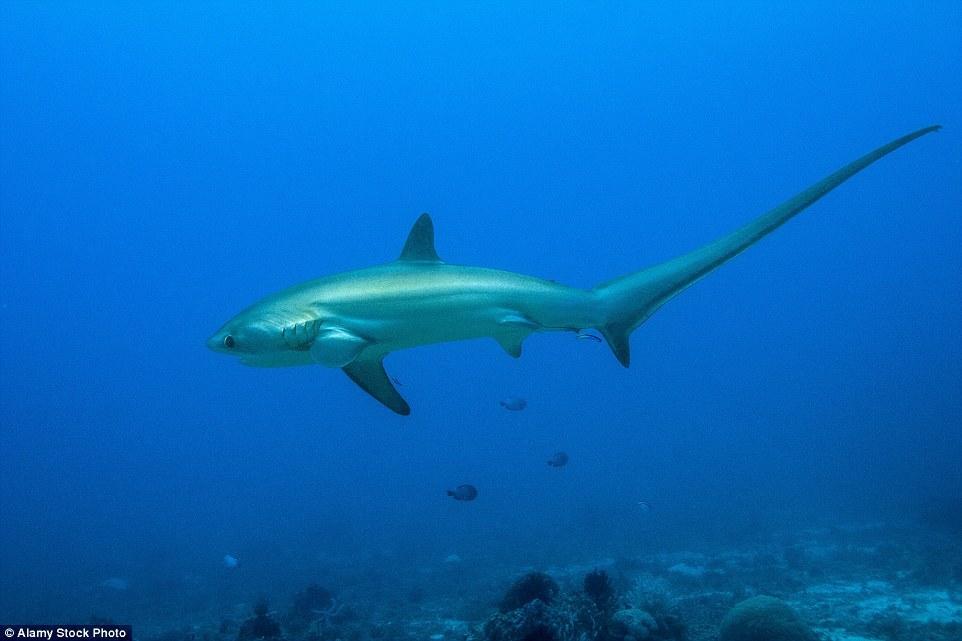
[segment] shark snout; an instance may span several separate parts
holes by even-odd
[[[222,353],[232,351],[235,342],[231,334],[225,330],[220,330],[209,337],[206,342],[206,346],[213,351]]]

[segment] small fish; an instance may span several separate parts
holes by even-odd
[[[229,569],[233,569],[237,567],[239,563],[238,559],[229,554],[225,554],[223,558],[223,565]]]
[[[577,333],[577,339],[582,340],[586,340],[596,342],[602,342],[602,338],[595,334],[588,332],[582,330]]]
[[[523,398],[511,396],[500,401],[500,405],[506,409],[512,411],[519,411],[524,410],[527,406],[527,401]]]
[[[641,509],[642,511],[647,513],[651,511],[651,505],[647,500],[642,500],[637,502],[637,504]]]
[[[557,452],[547,461],[547,465],[552,467],[559,468],[563,467],[567,464],[569,460],[569,456],[564,452],[561,451]]]
[[[447,495],[458,501],[474,501],[478,495],[478,490],[473,485],[467,484],[459,485],[455,490],[448,490]]]
[[[101,587],[119,591],[125,591],[128,589],[129,585],[128,581],[123,578],[114,577],[105,580],[99,584]]]

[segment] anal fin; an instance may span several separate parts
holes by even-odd
[[[360,387],[381,403],[396,413],[405,416],[410,414],[410,407],[394,387],[383,366],[383,358],[372,359],[368,358],[360,358],[341,368]]]

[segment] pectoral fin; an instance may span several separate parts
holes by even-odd
[[[343,371],[358,385],[381,403],[399,415],[410,415],[410,407],[394,387],[384,369],[383,364],[383,359],[367,359],[361,358],[343,367]]]
[[[367,345],[367,341],[345,329],[335,328],[324,328],[314,340],[310,350],[311,357],[317,363],[327,367],[343,367],[355,360]]]

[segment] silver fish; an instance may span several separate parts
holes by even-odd
[[[566,452],[558,451],[547,461],[547,465],[552,467],[559,468],[563,467],[569,462],[569,457]]]
[[[456,489],[447,491],[447,495],[458,501],[472,501],[476,499],[478,495],[478,490],[472,485],[468,484],[464,484],[457,487]]]
[[[519,411],[524,410],[527,406],[527,402],[525,399],[518,397],[509,397],[500,401],[500,405],[504,408],[511,411]]]

